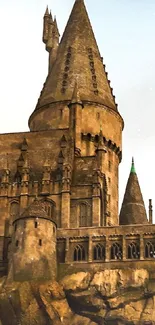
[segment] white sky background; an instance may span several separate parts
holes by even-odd
[[[86,0],[85,1],[101,54],[103,58],[119,106],[119,110],[125,122],[125,128],[123,134],[123,160],[120,166],[120,202],[121,204],[130,169],[131,157],[134,156],[136,168],[145,203],[148,209],[148,199],[152,198],[155,206],[155,172],[154,168],[155,164],[155,35],[155,0]],[[0,0],[0,114],[0,133],[28,131],[28,118],[34,109],[47,74],[48,56],[44,49],[42,41],[42,19],[48,2],[54,16],[56,14],[61,36],[75,0]]]

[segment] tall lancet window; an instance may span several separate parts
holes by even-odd
[[[74,258],[73,256],[74,261],[81,261],[85,260],[85,250],[83,246],[81,245],[77,245],[74,250]]]
[[[80,206],[80,218],[79,223],[80,227],[87,227],[87,208],[88,210],[87,204],[83,203],[81,203]]]
[[[155,242],[150,242],[152,241],[148,242],[147,242],[145,246],[145,258],[155,258]]]

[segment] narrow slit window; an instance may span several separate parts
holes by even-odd
[[[111,172],[111,161],[109,161],[108,164],[109,172]]]
[[[42,239],[39,239],[39,246],[42,246]]]
[[[14,231],[15,229],[15,233],[17,229],[17,224],[15,224]]]
[[[35,222],[35,228],[39,227],[38,226],[38,222],[36,220]]]
[[[16,241],[16,247],[20,246],[19,245],[19,241],[17,239]]]

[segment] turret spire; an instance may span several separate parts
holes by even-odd
[[[47,5],[44,17],[47,16],[49,16],[49,12],[48,5]]]
[[[135,168],[134,160],[132,157],[132,163],[130,173],[127,184],[123,201],[120,214],[120,224],[147,224],[148,222],[147,218],[146,211],[139,183]]]
[[[79,79],[80,91],[82,100],[101,103],[110,108],[117,110],[105,71],[104,71],[100,53],[96,41],[84,2],[83,0],[76,0],[60,43],[55,62],[50,72],[49,76],[46,82],[39,101],[39,108],[47,103],[47,97],[49,102],[49,103],[64,100],[71,100],[72,94],[72,90],[74,86],[74,76],[77,75]]]
[[[51,10],[50,9],[49,17],[52,22],[53,22],[53,19]]]
[[[54,18],[54,29],[55,35],[56,33],[59,37],[60,35],[57,22],[56,15]]]
[[[48,39],[49,23],[50,16],[48,6],[47,7],[44,15],[43,22],[43,37],[42,39],[45,44],[47,43]]]

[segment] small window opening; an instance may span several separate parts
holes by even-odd
[[[15,233],[17,229],[17,224],[15,224],[14,231],[15,229]]]
[[[35,228],[39,227],[38,226],[38,222],[36,220],[35,222]]]
[[[52,207],[48,206],[48,216],[51,216],[51,208]]]
[[[55,235],[55,227],[53,227],[53,232]]]
[[[97,118],[99,121],[100,117],[100,113],[97,113]]]
[[[39,246],[42,246],[42,239],[39,239]]]
[[[109,172],[111,172],[111,161],[109,161],[108,164]]]
[[[17,239],[16,241],[16,247],[20,246],[19,245],[19,241]]]

